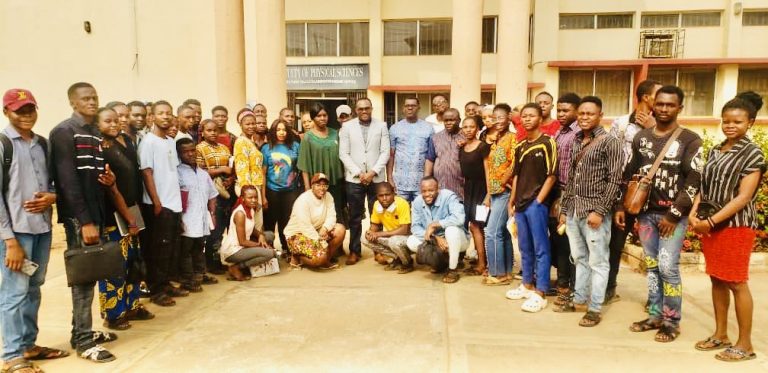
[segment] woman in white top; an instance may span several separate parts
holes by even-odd
[[[315,267],[322,269],[332,269],[338,266],[330,262],[337,250],[341,249],[346,232],[345,227],[341,224],[336,223],[336,214],[333,197],[328,192],[329,179],[324,173],[316,173],[310,180],[311,188],[300,195],[294,203],[289,221],[284,230],[291,256],[291,266],[295,268],[300,266]]]
[[[267,262],[276,256],[272,243],[274,239],[273,232],[263,232],[263,218],[259,190],[250,184],[241,188],[241,199],[233,211],[227,235],[222,244],[220,251],[222,263],[229,266],[228,270],[229,274],[228,280],[241,281],[250,279],[249,267]]]

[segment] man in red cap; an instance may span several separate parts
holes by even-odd
[[[44,281],[50,253],[52,223],[51,218],[52,210],[51,205],[57,200],[47,167],[47,141],[32,131],[37,119],[37,103],[31,92],[24,89],[10,89],[3,95],[3,112],[11,124],[0,133],[0,153],[3,157],[2,184],[2,197],[0,201],[0,255],[2,259],[0,289],[0,323],[2,330],[4,370],[31,368],[35,369],[29,360],[58,358],[68,356],[67,352],[35,345],[38,329],[37,320],[41,299],[40,288]]]

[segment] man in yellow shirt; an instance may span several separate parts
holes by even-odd
[[[413,265],[409,250],[406,244],[407,239],[410,234],[411,213],[409,203],[404,199],[395,195],[392,185],[388,183],[378,183],[376,189],[376,201],[373,206],[370,221],[370,228],[366,233],[362,243],[373,251],[377,259],[380,263],[385,260],[392,259],[385,270],[397,270],[401,274],[413,271]]]

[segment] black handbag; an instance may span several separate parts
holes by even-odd
[[[113,241],[105,242],[101,241],[97,244],[93,245],[84,245],[80,248],[71,249],[64,251],[64,259],[67,278],[68,286],[85,285],[101,280],[125,277],[124,257],[119,242]]]
[[[440,249],[434,240],[423,241],[418,247],[416,255],[416,262],[419,264],[427,265],[437,272],[441,272],[448,268],[448,255]]]
[[[713,201],[701,200],[698,206],[697,214],[697,218],[703,220],[707,220],[710,218],[723,208],[721,205]],[[728,223],[730,219],[721,222],[714,225],[711,231],[715,231],[727,227]]]

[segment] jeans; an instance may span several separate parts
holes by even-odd
[[[461,228],[454,226],[445,228],[443,234],[436,233],[436,235],[445,237],[448,245],[449,267],[450,270],[455,270],[458,266],[459,260],[461,253],[466,251],[469,245],[469,239],[465,231]],[[407,238],[406,244],[410,251],[416,253],[420,244],[425,241],[423,235],[412,235]]]
[[[557,270],[557,275],[556,286],[561,289],[568,289],[573,290],[575,283],[575,265],[571,261],[571,252],[568,237],[565,233],[561,235],[557,231],[559,223],[558,218],[549,218],[549,233],[551,249],[551,258]]]
[[[225,259],[226,262],[241,266],[241,268],[247,268],[262,264],[276,257],[276,251],[267,247],[249,247],[247,248],[242,248]],[[276,236],[271,232],[266,232],[264,233],[267,244],[272,245]]]
[[[411,254],[407,246],[407,242],[408,236],[402,235],[393,236],[378,238],[377,242],[373,243],[364,238],[363,239],[363,244],[375,253],[383,255],[389,258],[398,260],[405,265],[411,265],[412,261]]]
[[[396,194],[410,203],[412,203],[415,199],[421,193],[418,191],[403,191],[397,190]]]
[[[71,287],[73,307],[72,327],[70,343],[78,352],[84,351],[94,346],[92,326],[92,320],[91,307],[93,302],[95,281],[89,284],[75,285]],[[81,247],[82,235],[80,222],[75,218],[63,218],[67,244],[67,250],[77,249]],[[106,240],[109,238],[102,238]]]
[[[486,255],[488,263],[489,276],[505,276],[511,272],[514,260],[512,254],[512,245],[510,233],[507,228],[508,214],[507,207],[510,196],[510,192],[506,191],[502,193],[493,195],[492,194],[490,202],[491,206],[485,230],[485,237]]]
[[[221,268],[219,251],[223,238],[224,231],[228,228],[229,225],[232,206],[236,198],[234,192],[231,192],[231,199],[226,199],[220,196],[216,198],[215,218],[217,223],[206,240],[205,245],[205,253],[206,267],[211,270]]]
[[[550,279],[551,253],[550,243],[548,235],[548,227],[549,207],[534,200],[523,211],[515,213],[515,221],[517,225],[517,233],[518,241],[521,257],[523,277],[523,284],[534,284],[534,273],[537,274],[535,281],[535,286],[537,290],[545,293],[550,289]]]
[[[279,192],[266,189],[266,196],[269,203],[268,208],[264,212],[264,230],[278,232],[282,251],[286,252],[288,251],[286,238],[283,232],[289,220],[293,205],[300,194],[299,190],[285,191]],[[274,230],[277,223],[278,230]]]
[[[205,237],[190,238],[192,237],[181,236],[179,245],[180,249],[180,282],[184,285],[191,286],[199,285],[202,281],[206,267],[204,249]]]
[[[566,222],[566,230],[570,244],[571,254],[576,265],[574,303],[581,304],[587,303],[587,295],[589,295],[588,311],[600,312],[604,299],[609,270],[609,249],[611,218],[604,217],[601,225],[596,229],[591,228],[587,223],[587,218],[581,218],[569,216]]]
[[[372,183],[366,186],[358,183],[346,182],[346,195],[349,211],[349,227],[350,231],[349,246],[349,252],[361,256],[361,247],[362,221],[365,217],[365,211],[366,199],[368,203],[368,208],[369,216],[374,204],[376,200],[376,183]]]
[[[145,236],[143,241],[149,245],[143,247],[147,269],[147,284],[152,296],[160,296],[170,286],[169,279],[169,272],[172,264],[171,257],[174,249],[179,238],[180,222],[180,213],[176,213],[164,207],[158,216],[154,216],[152,205],[142,204],[142,212],[145,219],[146,228],[141,233]]]
[[[682,286],[679,268],[680,254],[687,227],[687,217],[680,220],[672,234],[666,238],[660,238],[658,226],[664,215],[662,214],[647,213],[638,216],[640,238],[644,251],[647,270],[649,312],[649,319],[656,321],[663,320],[664,324],[677,327],[681,319],[682,305]]]
[[[23,352],[34,346],[38,335],[38,313],[41,301],[41,294],[40,287],[44,284],[49,259],[52,233],[48,232],[40,234],[31,234],[15,233],[16,239],[24,252],[27,259],[38,264],[38,268],[34,275],[30,277],[20,272],[12,271],[5,266],[6,245],[4,240],[0,240],[0,273],[2,277],[0,284],[0,325],[2,332],[3,352],[2,359],[6,361],[23,356]]]

